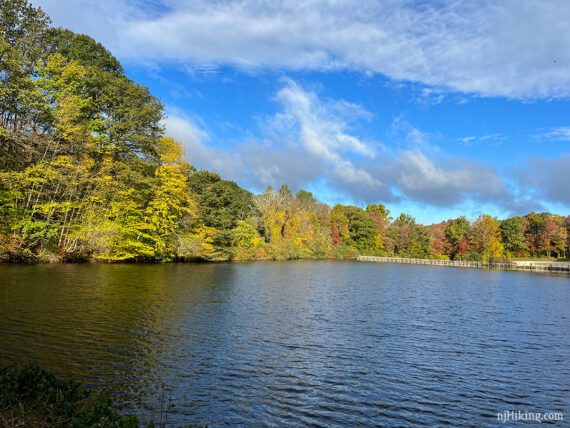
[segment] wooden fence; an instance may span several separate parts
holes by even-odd
[[[570,274],[570,263],[556,262],[486,262],[468,261],[409,258],[387,257],[371,256],[358,256],[359,261],[387,263],[413,264],[458,267],[470,268],[489,269],[512,270],[534,272],[553,272]]]

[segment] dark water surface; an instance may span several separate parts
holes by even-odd
[[[112,390],[124,410],[141,415],[156,415],[171,402],[176,404],[168,413],[169,423],[206,423],[210,426],[497,426],[497,412],[517,409],[536,412],[564,411],[567,425],[570,418],[570,278],[522,273],[351,262],[300,262],[233,264],[0,266],[0,359],[4,361],[36,361],[58,373]]]

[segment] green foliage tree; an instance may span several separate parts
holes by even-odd
[[[401,214],[390,226],[388,233],[393,244],[393,254],[400,257],[425,258],[432,256],[432,243],[427,229],[423,225],[418,225],[413,217],[407,214]]]
[[[380,238],[377,224],[369,214],[361,208],[353,206],[344,207],[344,214],[348,220],[348,227],[350,243],[363,254],[377,254],[382,248],[381,238]]]
[[[528,255],[528,248],[525,239],[525,225],[522,217],[515,216],[505,220],[500,223],[500,228],[501,240],[505,249],[507,257],[523,257]]]
[[[87,35],[77,34],[69,30],[61,28],[49,28],[45,34],[43,42],[47,45],[46,48],[49,53],[58,53],[65,57],[75,61],[85,67],[89,67],[100,72],[107,72],[119,76],[123,75],[124,71],[119,61],[102,45]]]
[[[253,195],[249,192],[241,188],[233,181],[222,180],[218,174],[206,171],[198,171],[191,174],[189,178],[189,187],[191,192],[195,194],[199,203],[200,217],[204,225],[222,230],[231,230],[236,227],[238,221],[246,219],[251,216],[254,208],[253,199]]]
[[[546,255],[548,248],[548,244],[545,239],[545,218],[549,215],[544,213],[540,214],[533,212],[525,216],[525,238],[531,255],[535,256]]]
[[[470,224],[466,217],[463,216],[456,219],[448,221],[445,231],[445,235],[448,243],[449,243],[449,257],[453,259],[463,258],[470,248],[470,243],[469,238],[471,225]]]
[[[266,256],[265,248],[266,244],[259,234],[256,227],[248,221],[243,220],[239,220],[232,232],[233,234],[233,244],[237,250],[236,259],[241,260],[264,259]]]
[[[29,102],[29,92],[33,92],[33,78],[38,61],[44,53],[44,46],[50,20],[46,14],[39,8],[35,8],[25,0],[4,0],[0,5],[0,81],[2,90],[0,100],[0,108],[2,113],[3,125],[13,128],[19,128],[27,114],[31,106]]]
[[[315,209],[315,208],[318,203],[317,201],[311,192],[302,189],[297,192],[295,197],[298,202],[298,203],[302,208],[307,210],[311,210]]]
[[[501,242],[500,237],[499,222],[494,218],[488,215],[483,214],[473,223],[472,232],[472,245],[474,250],[481,255],[481,258],[484,262],[500,260],[504,253],[504,248]]]

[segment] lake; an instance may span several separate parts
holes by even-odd
[[[170,424],[201,423],[211,426],[497,426],[497,413],[509,410],[533,412],[564,412],[566,420],[570,419],[570,281],[569,277],[440,267],[335,261],[300,261],[226,264],[0,266],[0,358],[3,362],[38,361],[41,366],[112,392],[124,411],[158,419],[161,407]]]

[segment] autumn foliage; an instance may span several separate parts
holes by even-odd
[[[354,257],[358,254],[481,260],[487,261],[515,257],[567,257],[570,219],[546,213],[534,213],[501,221],[484,214],[472,222],[463,217],[428,226],[419,224],[405,213],[394,218],[383,204],[372,204],[365,207],[321,204],[305,189],[294,193],[286,185],[255,195],[212,172],[197,170],[186,161],[180,144],[162,134],[163,107],[148,90],[127,78],[119,62],[101,45],[87,36],[49,27],[49,17],[23,0],[8,0],[0,3],[0,260],[29,262],[94,260],[115,261],[237,260]]]

